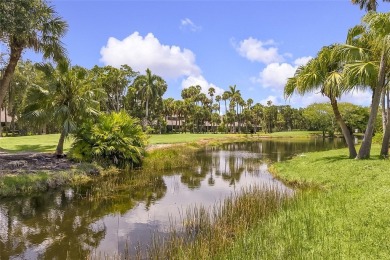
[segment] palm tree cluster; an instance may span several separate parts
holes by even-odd
[[[382,97],[388,96],[388,85],[390,68],[388,62],[390,51],[390,13],[379,13],[371,12],[364,16],[360,25],[354,27],[349,30],[345,44],[336,44],[324,47],[319,51],[316,57],[311,60],[305,65],[297,69],[295,76],[289,79],[284,90],[286,97],[290,97],[295,92],[302,95],[314,91],[318,91],[323,95],[329,98],[334,114],[348,145],[350,158],[354,158],[361,159],[370,157],[370,152],[373,134],[379,106]],[[369,117],[365,131],[365,136],[361,147],[358,153],[356,152],[351,135],[347,128],[338,108],[337,100],[343,94],[349,92],[363,90],[372,90],[372,99]],[[384,127],[384,135],[382,145],[381,156],[386,157],[388,156],[390,129],[388,114],[383,113]],[[386,106],[385,102],[381,103],[384,110]]]

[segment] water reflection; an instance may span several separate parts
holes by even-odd
[[[267,140],[262,142],[225,144],[220,147],[210,147],[198,152],[192,168],[166,172],[153,176],[147,176],[140,172],[135,175],[127,175],[108,179],[91,187],[82,187],[76,190],[67,190],[35,196],[0,200],[0,259],[80,259],[89,256],[104,256],[105,252],[111,255],[127,251],[134,255],[139,240],[143,249],[151,240],[151,233],[163,235],[171,222],[180,218],[188,207],[201,204],[206,207],[210,207],[233,192],[238,192],[243,187],[258,184],[274,185],[281,189],[288,189],[267,173],[267,162],[284,160],[296,154],[318,150],[330,149],[345,146],[341,139],[313,141]]]

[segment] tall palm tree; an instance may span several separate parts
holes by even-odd
[[[63,149],[64,141],[70,132],[74,131],[78,125],[94,116],[99,115],[99,100],[95,97],[101,96],[103,91],[97,88],[93,84],[89,84],[87,70],[80,67],[72,67],[67,61],[63,60],[55,68],[50,64],[39,64],[38,68],[44,72],[47,84],[43,86],[35,86],[35,91],[31,92],[30,95],[31,100],[36,100],[36,103],[31,103],[26,109],[25,114],[33,116],[38,115],[42,112],[49,116],[57,122],[61,132],[60,138],[56,150],[56,155],[59,156],[63,155]],[[36,97],[31,96],[35,95]]]
[[[172,98],[167,98],[169,99],[164,99],[163,102],[164,111],[165,119],[166,123],[169,123],[168,122],[169,118],[172,118],[173,115],[175,110],[175,106],[174,103],[176,101]],[[166,132],[168,132],[168,124],[167,124],[166,125]]]
[[[4,72],[0,80],[0,107],[1,107],[5,97],[17,64],[22,54],[23,50],[28,49],[32,49],[37,52],[42,52],[44,58],[52,57],[56,60],[62,59],[65,55],[65,50],[60,39],[66,33],[68,26],[66,22],[62,20],[51,6],[48,6],[45,0],[23,0],[19,1],[1,1],[0,6],[0,40],[8,45],[9,55],[9,60],[5,67]]]
[[[178,120],[179,126],[179,131],[182,132],[181,127],[181,117],[183,116],[184,110],[184,101],[180,100],[175,100],[174,103],[174,107],[176,116],[176,120]]]
[[[383,132],[385,136],[386,127],[390,114],[390,109],[389,105],[388,105],[386,110],[386,103],[390,104],[389,91],[386,87],[383,91],[381,99],[382,111],[382,118]],[[351,0],[352,3],[359,6],[361,10],[364,9],[367,11],[371,11],[376,12],[378,3],[376,0]],[[383,0],[383,2],[390,2],[390,0]],[[386,100],[386,96],[387,98],[387,103]]]
[[[362,144],[357,157],[359,159],[370,158],[370,153],[373,133],[381,96],[386,84],[386,75],[389,70],[390,40],[390,13],[375,13],[371,12],[364,16],[362,20],[362,24],[351,29],[349,32],[347,44],[341,47],[341,51],[344,55],[344,57],[348,63],[346,66],[346,74],[348,81],[347,87],[354,88],[364,86],[370,86],[373,91],[370,114]],[[388,151],[390,132],[390,128],[387,133],[385,132],[382,147],[381,156],[388,156]],[[390,126],[386,126],[387,130]]]
[[[298,68],[293,78],[290,78],[285,86],[284,93],[286,97],[290,97],[295,92],[296,92],[302,95],[316,90],[320,90],[321,94],[329,98],[336,119],[341,129],[349,149],[349,157],[354,159],[357,155],[352,136],[341,115],[338,108],[337,98],[339,98],[343,92],[342,86],[341,63],[340,59],[335,50],[336,46],[329,46],[327,47],[323,47],[317,55],[317,57],[311,60],[305,65]]]
[[[234,86],[229,86],[229,90],[227,92],[231,101],[236,105],[236,109],[235,114],[236,119],[233,121],[237,120],[238,122],[238,126],[240,131],[240,124],[238,116],[239,110],[238,112],[238,107],[241,100],[242,99],[240,91],[236,87],[236,85],[232,85]],[[234,130],[233,130],[235,133],[235,121],[234,124]]]
[[[216,90],[215,89],[214,87],[210,87],[208,90],[208,93],[211,98],[211,99],[213,103],[213,98]]]
[[[218,103],[218,113],[220,116],[220,102],[222,98],[221,95],[217,95],[215,98],[215,99]]]
[[[150,102],[158,98],[158,97],[162,97],[165,92],[167,88],[166,82],[159,76],[153,74],[149,68],[146,71],[146,75],[141,75],[137,77],[134,81],[134,86],[137,88],[140,95],[145,102],[145,115],[142,124],[144,132],[148,123]]]

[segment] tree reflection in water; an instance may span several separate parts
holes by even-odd
[[[90,188],[81,187],[76,192],[71,189],[34,196],[4,199],[0,203],[0,259],[7,259],[14,257],[25,259],[79,259],[86,258],[93,249],[97,247],[106,234],[106,225],[99,220],[106,215],[116,213],[123,214],[135,206],[137,202],[144,201],[145,205],[149,206],[165,195],[166,189],[163,179],[157,176],[148,179],[147,185],[134,186],[134,178],[116,177],[105,181],[102,187],[99,183]]]

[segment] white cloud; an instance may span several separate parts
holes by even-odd
[[[201,74],[200,68],[196,65],[194,53],[190,50],[181,48],[173,45],[171,46],[161,44],[157,38],[151,33],[148,34],[144,37],[140,36],[138,32],[135,32],[121,41],[112,37],[109,38],[106,46],[103,46],[100,52],[101,56],[101,61],[106,65],[110,65],[116,67],[126,64],[132,67],[133,69],[142,73],[149,67],[153,73],[163,77],[172,78],[177,78],[182,76],[199,75]]]
[[[254,81],[261,83],[264,88],[270,88],[276,91],[283,89],[286,83],[288,78],[293,77],[296,70],[300,65],[304,65],[313,57],[307,56],[309,57],[303,57],[299,58],[294,61],[294,65],[287,63],[272,63],[267,65],[260,73],[257,79],[251,78],[252,83]]]
[[[356,91],[349,93],[345,94],[341,97],[340,102],[348,102],[353,103],[359,105],[365,106],[369,106],[371,104],[372,96],[372,92],[370,91]]]
[[[330,99],[318,92],[311,92],[313,93],[308,93],[303,96],[295,94],[285,102],[295,107],[306,107],[311,104],[316,103],[330,103]],[[369,106],[371,102],[371,98],[372,94],[370,91],[358,91],[349,93],[342,96],[338,102],[347,102],[359,105],[365,106]]]
[[[284,88],[285,83],[286,83],[288,78],[293,76],[296,70],[296,67],[291,65],[292,64],[284,63],[272,63],[268,65],[260,72],[260,74],[258,80],[259,83],[265,88],[271,88],[275,90],[279,90]]]
[[[310,56],[306,56],[298,58],[294,61],[294,63],[297,67],[298,66],[305,65],[313,58]]]
[[[278,97],[271,95],[266,98],[260,101],[261,104],[265,106],[267,106],[267,102],[270,101],[272,102],[272,105],[280,105],[280,102],[278,101]]]
[[[208,91],[210,87],[212,87],[216,90],[214,95],[222,95],[224,91],[222,88],[220,88],[213,84],[208,82],[202,75],[197,75],[199,76],[190,76],[183,80],[182,83],[182,89],[187,88],[191,86],[195,86],[198,85],[202,87],[202,93],[208,94]]]
[[[275,41],[271,40],[264,42],[251,37],[239,42],[238,47],[233,40],[232,44],[240,55],[246,58],[251,61],[255,61],[260,62],[267,64],[278,62],[283,62],[284,60],[283,56],[278,53],[278,48],[275,47]]]
[[[181,20],[181,24],[180,28],[183,30],[189,30],[193,32],[197,32],[202,30],[201,26],[196,25],[193,21],[188,18],[186,18]]]
[[[322,93],[316,92],[311,92],[313,93],[308,93],[303,96],[296,94],[295,94],[290,98],[287,101],[286,99],[286,103],[291,105],[294,107],[306,107],[311,104],[316,103],[320,103],[329,102],[329,98],[326,97],[321,94]]]

